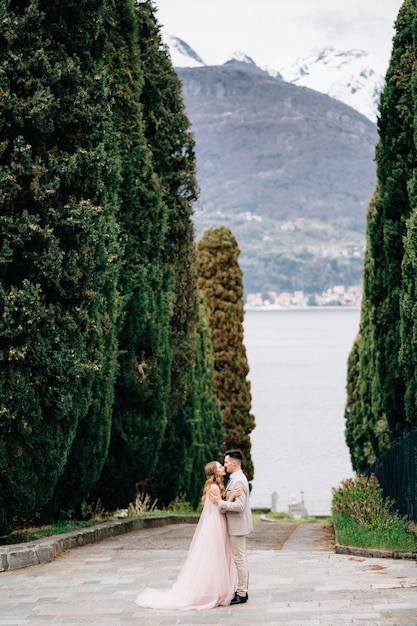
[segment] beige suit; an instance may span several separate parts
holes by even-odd
[[[226,500],[228,499],[235,488],[239,487],[243,489],[243,493],[234,502],[220,501],[219,508],[226,511],[229,535],[238,535],[240,536],[249,534],[253,530],[253,526],[249,495],[249,485],[246,477],[242,470],[240,469],[231,474],[226,489]]]
[[[250,498],[249,485],[246,477],[241,469],[240,469],[230,475],[230,478],[226,488],[226,500],[229,498],[234,489],[239,487],[243,489],[243,493],[232,502],[221,500],[219,503],[219,508],[225,510],[227,519],[228,531],[230,537],[233,554],[237,570],[238,579],[236,592],[242,597],[246,596],[247,592],[249,575],[246,551],[246,536],[250,533],[253,528],[252,515],[250,505]]]

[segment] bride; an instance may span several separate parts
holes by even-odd
[[[225,491],[223,480],[226,468],[217,461],[212,461],[205,466],[206,480],[203,491],[202,500],[204,507],[191,542],[188,555],[176,581],[170,589],[162,591],[147,587],[136,597],[136,605],[156,609],[190,610],[194,609],[201,610],[212,608],[221,605],[229,605],[235,593],[236,570],[231,550],[225,515],[221,513],[217,505],[211,502],[207,494],[219,495],[225,499]],[[229,500],[233,500],[240,495],[241,489],[235,489]]]

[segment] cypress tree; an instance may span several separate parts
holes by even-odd
[[[50,500],[54,488],[64,469],[79,422],[91,412],[93,403],[101,406],[102,430],[99,437],[105,438],[110,426],[110,410],[115,358],[116,283],[119,266],[116,227],[112,195],[117,174],[112,155],[111,110],[107,96],[99,2],[94,0],[68,1],[64,4],[55,0],[12,3],[2,0],[0,4],[2,29],[0,37],[1,135],[0,168],[0,220],[2,237],[0,259],[1,345],[0,396],[0,508],[4,520],[30,518]]]
[[[373,231],[373,222],[378,217],[375,205],[378,192],[377,190],[369,205],[367,220],[368,241],[365,253],[364,272],[364,288],[361,313],[360,328],[348,359],[347,385],[347,400],[345,409],[346,431],[346,439],[350,452],[353,469],[357,471],[364,471],[389,444],[389,436],[387,422],[383,414],[375,412],[376,403],[375,399],[378,395],[377,377],[375,373],[376,361],[374,335],[374,327],[372,320],[371,296],[375,266],[373,259],[370,253],[369,233]]]
[[[399,354],[404,360],[409,358],[408,348],[402,347],[410,318],[404,298],[403,275],[404,242],[407,238],[407,220],[411,211],[409,188],[416,162],[416,152],[414,138],[414,105],[412,80],[415,55],[413,28],[416,8],[411,0],[406,0],[400,10],[396,23],[396,32],[384,90],[381,95],[378,124],[379,140],[376,149],[377,175],[377,189],[369,207],[367,225],[367,251],[364,275],[364,296],[361,321],[361,341],[358,356],[358,375],[348,370],[348,380],[353,376],[359,377],[355,384],[354,419],[347,419],[347,436],[355,469],[362,469],[390,446],[405,431],[404,402],[406,387],[404,371],[399,365]],[[361,436],[357,437],[358,418],[362,413]],[[408,258],[405,267],[410,267]]]
[[[404,404],[404,416],[403,433],[407,432],[417,425],[416,409],[417,403],[417,336],[416,332],[417,314],[416,304],[417,288],[416,276],[417,264],[416,258],[417,238],[417,216],[415,207],[417,207],[417,174],[414,162],[413,174],[408,187],[410,206],[414,207],[406,223],[406,234],[404,238],[404,253],[402,265],[401,304],[400,310],[401,314],[400,330],[401,334],[401,348],[399,358],[405,385]],[[413,27],[414,45],[412,52],[414,56],[414,69],[412,81],[412,88],[414,107],[414,125],[416,125],[417,117],[417,82],[415,76],[415,54],[417,33],[414,19]]]
[[[401,338],[400,363],[405,382],[404,413],[403,433],[417,426],[416,408],[417,404],[417,310],[416,306],[417,298],[417,257],[416,253],[417,231],[417,215],[414,211],[407,221],[407,232],[404,242],[405,248],[403,262],[403,275],[401,301]],[[413,206],[417,206],[416,199],[416,174],[414,174],[411,190]]]
[[[167,49],[163,44],[153,2],[146,0],[137,4],[136,12],[138,22],[140,55],[144,73],[144,85],[141,96],[145,126],[145,136],[152,153],[152,161],[161,185],[162,195],[167,207],[167,228],[164,253],[167,275],[172,293],[173,308],[169,328],[169,341],[171,357],[171,385],[167,408],[167,423],[157,465],[157,470],[151,478],[152,493],[159,498],[160,503],[167,504],[184,490],[184,484],[188,479],[190,458],[193,453],[193,427],[192,368],[196,343],[197,307],[197,289],[195,265],[194,229],[192,221],[192,204],[197,198],[194,143],[190,130],[190,122],[185,113],[180,81],[172,65]]]
[[[207,230],[197,245],[198,286],[204,295],[209,311],[209,319],[212,335],[216,393],[222,410],[223,441],[221,447],[222,452],[229,448],[240,448],[244,456],[246,473],[250,481],[253,477],[253,464],[251,456],[250,434],[255,426],[254,416],[250,413],[251,401],[250,383],[247,379],[249,369],[244,342],[243,322],[244,318],[243,289],[242,273],[238,263],[239,249],[235,238],[228,227],[223,226],[216,229]]]
[[[402,275],[400,309],[401,317],[400,327],[401,341],[401,347],[399,359],[405,383],[404,406],[404,420],[403,429],[404,433],[417,426],[416,412],[415,412],[417,396],[417,353],[416,330],[417,313],[416,308],[416,248],[417,220],[416,216],[417,198],[417,184],[416,159],[414,159],[412,177],[408,186],[410,205],[413,209],[406,223],[406,234],[404,238],[404,253],[402,265]],[[413,65],[412,82],[412,92],[414,108],[414,144],[416,144],[415,129],[417,122],[417,83],[415,75],[417,30],[416,25],[416,9],[415,4],[410,4],[407,15],[403,18],[409,17],[413,31],[413,46],[409,52]]]
[[[192,398],[193,402],[192,437],[192,446],[186,459],[186,479],[183,485],[183,491],[190,503],[195,507],[200,503],[202,485],[205,479],[204,468],[207,462],[218,459],[220,445],[222,441],[222,414],[219,402],[217,398],[214,383],[214,369],[212,337],[209,321],[209,315],[206,303],[201,292],[198,313],[198,324],[197,331],[198,339],[192,373]]]
[[[416,152],[414,144],[414,119],[412,89],[412,72],[415,59],[412,24],[415,16],[414,2],[405,1],[398,15],[391,59],[386,76],[386,85],[381,95],[378,124],[379,138],[376,154],[378,187],[375,204],[375,216],[369,224],[368,238],[373,265],[371,283],[368,288],[375,355],[375,393],[373,397],[373,411],[378,421],[386,422],[388,437],[384,437],[385,445],[396,440],[403,430],[404,400],[405,387],[398,360],[401,342],[400,333],[400,312],[401,268],[404,250],[403,241],[406,230],[406,220],[410,212],[408,186],[416,160]],[[379,453],[386,446],[380,446]]]
[[[161,446],[167,419],[167,402],[170,385],[169,323],[172,307],[172,296],[165,263],[165,254],[167,223],[167,210],[163,200],[160,182],[154,170],[151,151],[147,145],[141,100],[144,88],[144,77],[140,58],[136,8],[131,0],[117,3],[108,2],[112,10],[107,23],[109,40],[108,61],[112,77],[111,87],[114,100],[114,115],[118,133],[121,168],[120,203],[119,219],[124,253],[120,284],[123,306],[119,336],[119,371],[115,388],[115,401],[109,454],[93,497],[100,497],[105,507],[112,509],[126,505],[135,500],[137,491],[147,486]]]
[[[362,439],[363,433],[362,425],[363,423],[361,411],[360,394],[359,386],[361,381],[360,376],[360,363],[361,335],[358,334],[351,349],[348,360],[346,393],[347,397],[345,411],[345,420],[346,424],[345,433],[346,442],[350,451],[352,467],[356,468],[361,465],[362,459]]]

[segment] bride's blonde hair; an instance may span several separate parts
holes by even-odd
[[[223,481],[223,477],[217,474],[217,461],[210,461],[205,467],[206,481],[204,486],[201,500],[204,503],[208,492],[211,486],[215,484],[219,487],[222,499],[226,499],[225,498],[226,493]]]

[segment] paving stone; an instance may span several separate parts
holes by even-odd
[[[336,553],[321,525],[301,525],[289,533],[287,528],[271,530],[272,524],[267,524],[267,549],[260,549],[263,530],[259,525],[249,545],[250,578],[249,603],[236,607],[219,607],[210,611],[155,611],[138,607],[133,603],[139,590],[147,585],[163,589],[169,587],[176,578],[185,558],[194,527],[188,524],[174,524],[160,528],[152,527],[113,536],[62,552],[53,561],[0,573],[0,626],[62,624],[73,626],[93,624],[104,626],[135,624],[146,626],[191,626],[195,624],[210,626],[257,626],[267,624],[277,626],[357,626],[417,626],[417,563],[411,559],[374,558]],[[270,549],[271,544],[281,549]]]

